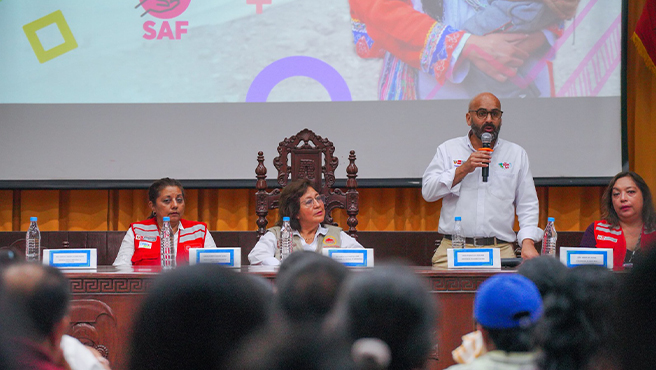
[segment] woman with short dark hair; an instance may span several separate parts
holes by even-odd
[[[266,234],[262,236],[248,256],[251,265],[280,265],[280,249],[278,245],[283,217],[289,217],[291,227],[293,231],[293,251],[314,251],[320,253],[323,248],[363,248],[359,243],[340,228],[335,226],[324,224],[325,214],[325,201],[324,196],[318,193],[312,186],[312,182],[306,179],[300,179],[290,183],[282,190],[279,203],[279,218],[276,226],[270,228]]]
[[[160,265],[160,231],[163,224],[163,217],[169,217],[171,226],[174,236],[174,250],[178,264],[187,264],[189,257],[189,248],[216,248],[215,243],[205,223],[182,219],[185,209],[185,194],[183,186],[179,181],[169,178],[163,178],[152,183],[148,191],[149,200],[148,204],[151,209],[151,214],[148,219],[131,224],[123,240],[119,251],[113,265]]]

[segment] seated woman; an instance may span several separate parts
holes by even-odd
[[[248,257],[251,265],[280,265],[280,251],[278,247],[278,241],[283,217],[290,217],[290,223],[293,230],[293,251],[315,251],[320,253],[324,247],[331,248],[363,248],[356,240],[347,234],[338,227],[330,225],[323,225],[325,214],[324,196],[319,194],[312,186],[312,182],[306,179],[299,179],[287,185],[280,194],[279,219],[276,225],[268,230],[266,234],[262,236],[250,253]]]
[[[191,221],[182,219],[185,209],[185,196],[183,187],[179,181],[167,177],[156,181],[149,187],[148,194],[149,200],[148,204],[152,210],[150,217],[146,220],[131,224],[123,240],[113,266],[130,265],[160,265],[160,230],[163,224],[163,217],[170,216],[170,223],[174,236],[174,248],[177,264],[187,264],[189,257],[189,248],[216,248],[215,242],[209,233],[206,223]]]
[[[602,197],[602,220],[593,222],[586,230],[581,241],[581,247],[613,248],[613,259],[615,268],[620,268],[626,263],[633,263],[642,250],[648,249],[656,240],[656,215],[650,190],[644,180],[637,174],[630,171],[618,173],[611,181]]]

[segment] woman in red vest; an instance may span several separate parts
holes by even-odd
[[[613,248],[613,259],[615,268],[620,268],[626,263],[633,263],[643,251],[651,250],[656,240],[656,215],[650,190],[644,180],[637,174],[630,171],[618,173],[611,181],[602,197],[602,214],[603,220],[593,222],[586,230],[581,241],[581,247]]]
[[[160,265],[160,230],[163,224],[163,217],[168,216],[174,236],[174,248],[176,255],[176,263],[181,264],[187,264],[189,259],[189,248],[216,248],[215,243],[205,223],[181,219],[185,210],[185,196],[184,189],[179,181],[169,178],[163,178],[156,181],[149,187],[148,194],[149,200],[148,204],[152,211],[149,219],[131,224],[123,240],[113,266],[128,265]]]

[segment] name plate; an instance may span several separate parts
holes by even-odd
[[[500,269],[501,265],[500,250],[497,248],[467,248],[463,249],[447,249],[448,269],[479,269],[483,268],[496,269]]]
[[[189,259],[190,265],[205,263],[212,264],[217,264],[229,267],[241,267],[241,248],[189,248]]]
[[[613,250],[610,248],[593,248],[571,247],[560,247],[560,259],[562,263],[569,267],[572,267],[586,265],[596,265],[603,266],[609,269],[613,269]]]
[[[359,248],[355,249],[329,248],[323,248],[321,253],[349,267],[374,267],[374,250],[370,248],[361,249]]]
[[[42,261],[43,264],[59,268],[68,268],[93,269],[97,268],[97,249],[44,249]]]

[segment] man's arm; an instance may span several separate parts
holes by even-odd
[[[478,167],[487,167],[491,159],[491,155],[487,152],[477,151],[473,152],[461,166],[453,168],[449,167],[446,162],[447,158],[444,147],[440,146],[433,160],[424,173],[422,180],[422,194],[425,200],[430,202],[439,200],[448,194],[459,195],[459,185],[466,176],[474,171]]]
[[[537,195],[529,165],[527,153],[523,152],[517,187],[515,200],[516,208],[520,229],[518,233],[518,238],[522,247],[522,258],[527,259],[538,257],[539,255],[534,245],[537,240],[538,242],[543,231],[538,227],[539,213],[539,205]]]

